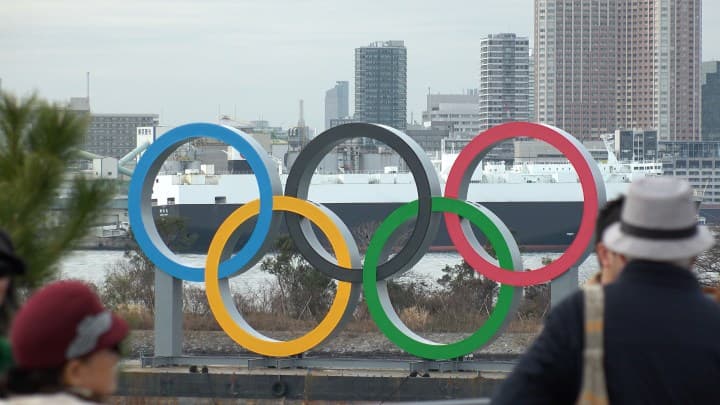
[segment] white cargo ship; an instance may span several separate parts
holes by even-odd
[[[508,166],[503,162],[486,162],[474,172],[468,193],[468,200],[483,204],[501,218],[513,233],[519,244],[529,250],[546,250],[561,249],[572,241],[577,230],[582,213],[582,190],[574,169],[569,163],[525,163]],[[187,232],[196,236],[194,244],[188,248],[192,251],[204,252],[219,224],[235,209],[245,203],[258,197],[257,185],[253,174],[216,174],[213,167],[205,165],[204,170],[194,170],[183,173],[163,173],[158,175],[153,190],[154,215],[159,216],[176,216],[184,218]],[[401,205],[418,198],[412,174],[399,172],[393,167],[387,167],[380,173],[317,174],[313,176],[308,199],[325,205],[331,209],[354,231],[375,227],[391,212]],[[618,162],[610,150],[608,162],[599,164],[605,182],[607,199],[612,199],[624,193],[632,180],[645,176],[662,175],[662,163]],[[457,154],[444,154],[435,163],[442,187]],[[440,228],[432,247],[437,250],[453,250],[443,224]],[[280,174],[283,185],[288,175]]]

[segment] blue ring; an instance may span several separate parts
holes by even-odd
[[[195,138],[208,137],[221,141],[235,148],[246,159],[258,182],[260,207],[255,226],[248,240],[238,253],[221,263],[219,269],[219,278],[227,278],[242,270],[264,248],[272,227],[273,217],[273,195],[281,194],[279,177],[275,171],[276,182],[270,176],[267,154],[252,137],[234,128],[207,123],[192,123],[177,127],[160,136],[148,148],[141,157],[130,181],[128,196],[128,212],[130,225],[136,241],[143,252],[159,269],[177,278],[188,281],[200,282],[204,281],[204,268],[187,266],[175,260],[170,256],[175,256],[160,239],[152,219],[152,208],[150,197],[155,177],[166,158],[180,145]],[[147,176],[152,174],[152,178],[148,182]],[[143,190],[147,194],[143,200]]]

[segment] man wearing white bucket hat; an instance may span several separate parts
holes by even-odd
[[[698,224],[690,185],[685,181],[670,177],[653,177],[639,180],[631,184],[619,222],[610,226],[603,235],[603,242],[608,248],[624,257],[627,262],[616,281],[603,287],[597,286],[575,293],[552,310],[541,333],[497,392],[493,404],[602,404],[606,403],[619,404],[704,404],[720,402],[720,305],[704,295],[692,270],[694,259],[714,244],[714,238],[707,228]]]

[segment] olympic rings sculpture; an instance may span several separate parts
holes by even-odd
[[[128,215],[137,243],[157,268],[181,280],[205,282],[208,302],[220,326],[238,344],[257,354],[279,357],[290,356],[311,350],[342,328],[342,324],[351,317],[363,291],[371,315],[378,327],[390,340],[410,354],[427,359],[452,359],[472,352],[490,343],[507,325],[521,297],[521,287],[547,282],[557,277],[585,258],[592,239],[598,208],[605,203],[604,183],[597,164],[579,141],[565,131],[545,125],[515,121],[492,128],[476,136],[460,153],[449,174],[443,196],[437,174],[427,155],[413,139],[397,129],[377,124],[353,123],[334,127],[313,138],[298,156],[290,171],[283,194],[277,169],[260,144],[250,136],[234,128],[204,123],[187,124],[173,129],[152,143],[138,163],[130,183],[128,198]],[[488,150],[495,144],[518,136],[535,138],[549,143],[565,155],[576,169],[584,197],[582,219],[574,240],[562,257],[539,269],[524,272],[519,248],[507,226],[488,209],[479,204],[465,201],[473,172]],[[245,157],[258,182],[259,198],[236,209],[219,227],[211,242],[204,268],[185,266],[160,238],[152,217],[151,197],[154,180],[165,159],[181,144],[200,137],[210,137],[234,147]],[[416,334],[402,322],[392,306],[386,284],[389,278],[402,274],[418,262],[426,252],[440,224],[441,214],[445,219],[448,233],[461,256],[479,273],[501,284],[494,309],[484,324],[466,338],[449,344],[431,341]],[[385,143],[403,158],[414,178],[419,198],[402,206],[388,216],[375,231],[363,261],[348,227],[328,207],[306,200],[314,169],[326,154],[343,141],[358,137],[366,137]],[[336,295],[326,315],[313,330],[293,340],[279,341],[264,335],[248,324],[233,303],[228,278],[243,273],[260,260],[274,241],[283,212],[295,213],[286,217],[288,232],[302,255],[315,268],[337,281]],[[398,227],[414,218],[416,222],[409,238],[399,252],[391,257],[385,246],[396,237]],[[255,226],[246,243],[234,255],[232,250],[238,239],[240,226],[252,217],[257,217]],[[473,225],[483,233],[496,253],[496,260],[486,252],[471,230]],[[328,253],[315,234],[313,225],[326,236],[335,255]]]

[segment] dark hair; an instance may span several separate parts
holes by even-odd
[[[596,223],[595,234],[595,243],[602,241],[603,234],[608,227],[614,223],[620,221],[622,209],[625,199],[623,195],[613,200],[608,201],[599,211]]]
[[[26,370],[14,367],[10,369],[6,377],[5,390],[5,394],[15,395],[19,395],[37,393],[50,393],[63,391],[64,389],[61,379],[64,366],[59,368]]]
[[[48,369],[24,369],[16,367],[12,367],[4,377],[4,381],[0,385],[0,397],[6,397],[15,395],[38,394],[49,394],[63,392],[73,395],[85,401],[102,403],[104,398],[100,395],[66,386],[63,382],[63,374],[66,364],[62,366]],[[93,353],[76,358],[77,360],[84,361],[88,360]],[[119,352],[119,347],[115,347],[111,349]]]

